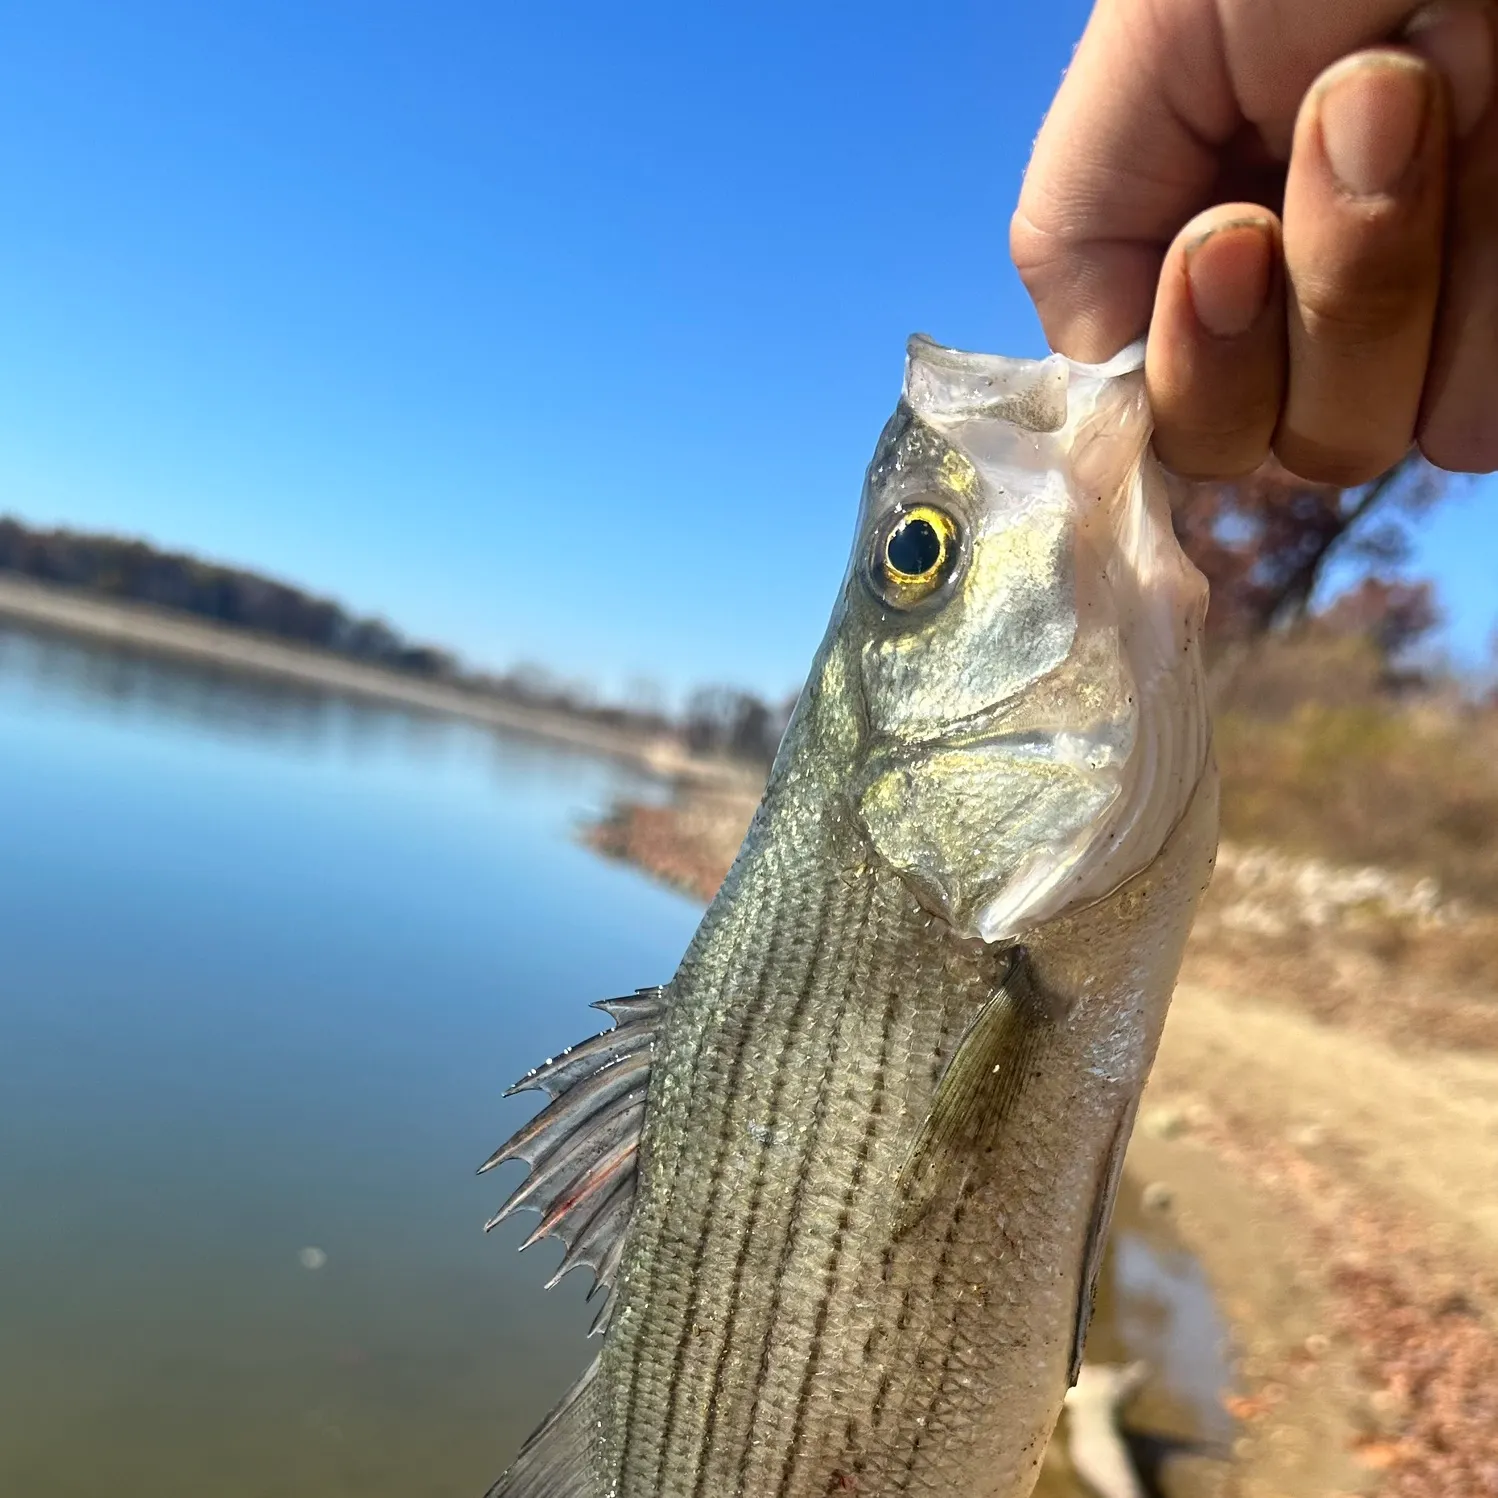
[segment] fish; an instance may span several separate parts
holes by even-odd
[[[962,353],[918,334],[908,342],[902,392],[866,471],[852,549],[835,606],[740,851],[669,982],[599,1004],[614,1026],[536,1068],[512,1088],[546,1093],[547,1103],[482,1169],[524,1160],[530,1171],[490,1224],[530,1207],[565,1250],[556,1278],[586,1265],[600,1299],[597,1357],[496,1483],[488,1498],[893,1498],[1021,1498],[1031,1490],[1067,1390],[1077,1378],[1122,1161],[1217,842],[1217,783],[1200,652],[1208,586],[1173,534],[1170,480],[1154,457],[1140,346],[1098,365]]]

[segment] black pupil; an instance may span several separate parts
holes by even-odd
[[[894,570],[906,576],[919,577],[929,573],[940,561],[943,549],[940,535],[932,523],[920,518],[914,518],[906,521],[890,535],[886,550],[888,562]]]

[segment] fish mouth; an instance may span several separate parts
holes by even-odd
[[[1018,760],[1049,761],[1080,770],[1099,772],[1126,762],[1137,736],[1134,715],[1087,725],[1037,715],[1031,705],[1023,701],[997,702],[959,721],[945,723],[931,733],[882,731],[874,727],[865,704],[869,757],[887,764],[914,760],[933,751],[971,750],[1008,753]]]
[[[1121,770],[1132,749],[1135,735],[1131,721],[1108,723],[1092,728],[1061,727],[1048,725],[1005,727],[1005,720],[1013,715],[1001,707],[972,721],[969,726],[927,742],[927,746],[950,750],[972,749],[990,753],[1001,752],[1018,761],[1045,761],[1085,773],[1100,774],[1115,768]]]

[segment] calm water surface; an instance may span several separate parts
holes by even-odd
[[[337,1498],[477,1498],[587,1359],[585,1273],[542,1295],[559,1246],[514,1253],[533,1217],[482,1236],[480,1225],[523,1169],[478,1181],[472,1170],[538,1103],[499,1095],[526,1068],[605,1023],[587,1003],[669,977],[698,919],[698,907],[577,846],[572,827],[619,796],[653,794],[623,772],[556,750],[226,673],[0,628],[0,1493],[40,1498]],[[1219,1325],[1195,1265],[1137,1229],[1114,1260],[1102,1337],[1159,1367],[1169,1424],[1206,1434],[1220,1376]]]
[[[0,631],[0,1410],[0,1493],[31,1498],[328,1495],[477,1498],[586,1358],[585,1275],[539,1294],[560,1250],[551,1242],[517,1256],[527,1221],[480,1232],[514,1178],[475,1180],[474,1167],[538,1104],[499,1095],[529,1065],[606,1023],[587,1003],[669,977],[699,917],[695,906],[574,845],[572,824],[628,787],[619,771],[477,730],[42,637]],[[327,1255],[321,1269],[303,1267],[308,1247]]]

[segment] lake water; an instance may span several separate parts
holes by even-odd
[[[216,671],[3,628],[0,644],[0,1494],[42,1498],[339,1498],[477,1498],[587,1359],[586,1273],[540,1293],[561,1251],[553,1242],[516,1255],[533,1217],[480,1232],[522,1167],[477,1180],[474,1169],[539,1102],[500,1094],[527,1067],[607,1023],[587,1003],[669,977],[699,917],[697,906],[578,846],[572,829],[620,796],[655,794],[621,769],[469,728]],[[1150,1251],[1147,1246],[1112,1275],[1125,1353],[1150,1355],[1183,1391],[1214,1390],[1216,1318],[1193,1264]]]
[[[560,1250],[550,1242],[517,1256],[526,1218],[484,1237],[480,1227],[523,1169],[479,1181],[473,1170],[538,1103],[500,1092],[533,1063],[606,1024],[588,1002],[669,977],[699,917],[696,906],[576,846],[571,826],[629,786],[618,770],[467,727],[6,630],[0,645],[0,1493],[35,1498],[322,1495],[478,1498],[585,1360],[585,1274],[540,1294]],[[327,1255],[322,1268],[304,1268],[302,1249]]]

